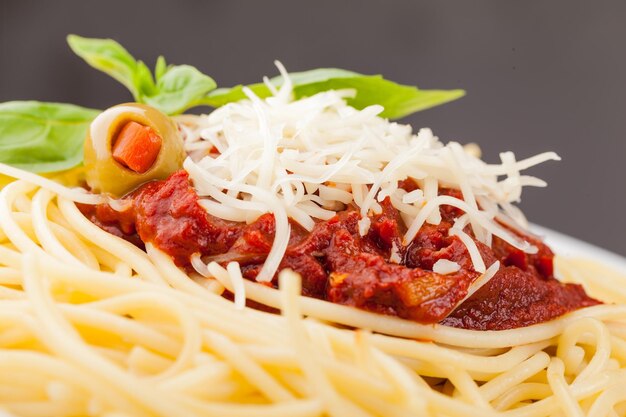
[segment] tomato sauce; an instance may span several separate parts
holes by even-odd
[[[360,236],[358,230],[359,212],[349,208],[327,221],[319,221],[310,233],[292,221],[290,240],[279,269],[290,268],[302,275],[304,295],[383,314],[396,316],[422,323],[441,323],[460,328],[482,330],[499,330],[515,328],[550,320],[570,311],[600,303],[587,295],[579,285],[560,283],[553,275],[553,254],[543,242],[530,236],[521,236],[538,247],[538,253],[529,255],[494,237],[492,248],[476,241],[486,266],[498,260],[503,265],[493,278],[458,307],[458,303],[465,298],[471,285],[480,275],[473,270],[469,253],[458,237],[447,235],[454,218],[463,213],[447,205],[441,208],[442,220],[439,225],[424,225],[414,240],[405,248],[400,242],[406,229],[397,211],[386,198],[381,204],[382,213],[372,216],[368,235]],[[147,183],[129,196],[133,205],[121,212],[114,211],[108,205],[80,207],[84,214],[97,225],[140,246],[148,241],[171,256],[179,267],[190,268],[190,257],[196,253],[223,264],[233,261],[239,262],[245,279],[254,279],[260,271],[272,245],[275,233],[274,217],[270,214],[263,215],[250,225],[226,221],[209,215],[202,207],[185,171],[179,171],[166,180]],[[440,259],[445,259],[458,263],[462,268],[457,272],[444,275],[432,272],[433,265]],[[459,196],[458,190],[443,190],[448,194]],[[412,188],[415,184],[405,183],[403,187]]]

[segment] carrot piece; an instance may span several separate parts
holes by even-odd
[[[152,167],[159,153],[162,143],[162,138],[152,128],[133,121],[130,121],[122,128],[113,144],[112,153],[113,158],[119,163],[131,170],[138,173],[144,173]]]

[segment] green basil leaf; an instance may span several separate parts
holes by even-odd
[[[355,97],[347,99],[348,104],[359,109],[376,104],[382,105],[385,109],[380,116],[392,119],[404,117],[412,113],[430,108],[460,98],[466,93],[462,90],[421,90],[416,87],[401,85],[385,79],[379,75],[368,76],[345,70],[330,68],[324,68],[288,74],[292,80],[294,94],[296,99],[313,95],[322,91],[342,89],[354,89],[356,93]],[[218,89],[211,92],[202,102],[213,107],[219,107],[231,102],[235,102],[246,98],[241,85],[228,89]],[[254,93],[263,98],[272,95],[269,89],[264,83],[259,83],[248,86]],[[280,87],[283,82],[282,77],[275,77],[270,80],[273,86]]]
[[[129,89],[136,99],[141,91],[138,88],[138,84],[144,84],[146,80],[140,81],[138,75],[139,71],[137,62],[129,52],[118,43],[111,39],[97,39],[85,38],[72,34],[67,36],[67,41],[72,51],[82,58],[91,66],[109,75],[121,83]]]
[[[168,67],[158,78],[155,95],[142,95],[142,101],[154,107],[158,108],[165,113],[170,115],[182,113],[186,110],[199,104],[200,100],[209,92],[215,89],[216,85],[213,79],[203,74],[194,67],[186,65]]]
[[[359,77],[363,75],[350,71],[341,69],[329,68],[322,68],[307,71],[291,73],[289,75],[293,85],[296,98],[302,97],[303,95],[298,94],[299,89],[309,85],[342,78]],[[213,91],[203,100],[203,103],[212,107],[220,107],[231,102],[239,101],[246,98],[242,84],[231,88],[220,88]],[[258,97],[265,98],[273,95],[265,83],[257,83],[248,86]],[[271,84],[278,88],[283,84],[283,76],[278,76],[270,79]]]
[[[202,100],[202,104],[212,107],[217,108],[233,102],[236,102],[248,98],[243,91],[244,85],[238,85],[231,88],[219,88],[212,91],[205,97]],[[260,83],[258,84],[253,84],[246,86],[252,90],[258,97],[263,98],[271,96],[272,94],[265,84]]]
[[[168,68],[168,66],[163,56],[159,56],[157,59],[154,72],[155,75],[155,79],[158,81],[164,75]]]
[[[190,65],[168,66],[162,56],[157,59],[154,76],[146,65],[142,61],[138,61],[125,49],[118,43],[111,39],[93,39],[80,37],[76,35],[68,35],[68,42],[73,51],[93,67],[110,75],[128,88],[137,102],[149,104],[170,115],[181,113],[190,108],[200,104],[200,100],[216,87],[214,80]]]
[[[154,82],[152,74],[150,70],[145,63],[141,61],[137,61],[137,63],[133,79],[134,84],[138,94],[134,94],[134,97],[137,102],[141,102],[141,97],[147,94],[156,94],[157,90]]]
[[[0,162],[34,172],[52,172],[68,169],[81,163],[83,156],[83,146],[88,127],[92,121],[100,111],[67,104],[53,103],[46,103],[34,101],[13,101],[0,104]]]
[[[344,89],[354,89],[356,93],[355,97],[347,99],[348,104],[358,109],[377,104],[384,107],[381,117],[396,119],[460,98],[465,94],[463,90],[421,90],[416,87],[401,85],[385,79],[379,75],[372,76],[360,76],[345,78],[338,78],[302,85],[295,89],[297,97],[311,96],[321,91]]]

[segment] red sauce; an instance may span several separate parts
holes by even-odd
[[[522,236],[539,247],[538,253],[529,256],[495,237],[492,248],[476,242],[487,266],[498,260],[503,264],[495,277],[457,308],[457,304],[465,297],[471,284],[480,275],[473,270],[469,253],[458,237],[447,235],[453,219],[463,213],[449,205],[441,207],[442,221],[438,226],[426,224],[408,247],[401,246],[401,237],[406,231],[397,211],[387,199],[381,203],[384,212],[371,218],[371,229],[365,237],[358,234],[359,212],[349,208],[327,221],[319,221],[310,233],[292,221],[292,233],[280,269],[290,268],[302,274],[305,295],[384,314],[393,315],[423,323],[441,323],[466,329],[497,330],[521,327],[552,319],[572,310],[600,303],[585,294],[581,286],[561,283],[553,277],[553,253],[541,241],[529,236]],[[129,196],[133,205],[123,212],[116,212],[106,205],[94,207],[82,206],[83,213],[105,230],[139,244],[148,241],[170,255],[180,267],[189,267],[189,257],[195,253],[211,257],[222,264],[238,261],[246,278],[254,279],[260,271],[272,245],[275,233],[274,217],[270,214],[263,215],[250,225],[225,221],[210,215],[198,204],[198,199],[185,171],[179,171],[166,180],[146,184]],[[458,263],[462,268],[454,274],[440,275],[431,270],[438,259],[447,259]],[[389,262],[394,246],[400,259],[399,263]],[[456,190],[443,190],[448,194],[459,196]],[[416,186],[406,181],[402,186],[408,188]]]

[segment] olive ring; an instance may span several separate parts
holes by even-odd
[[[152,180],[163,179],[181,168],[185,156],[183,142],[173,121],[167,116],[155,108],[143,104],[133,103],[125,103],[107,109],[94,119],[87,134],[84,150],[84,159],[87,183],[94,192],[107,193],[114,197],[121,197],[131,192],[141,185]],[[123,165],[113,157],[112,148],[119,133],[129,122],[136,122],[153,130],[162,140],[156,158],[150,167],[144,172],[136,172]]]

